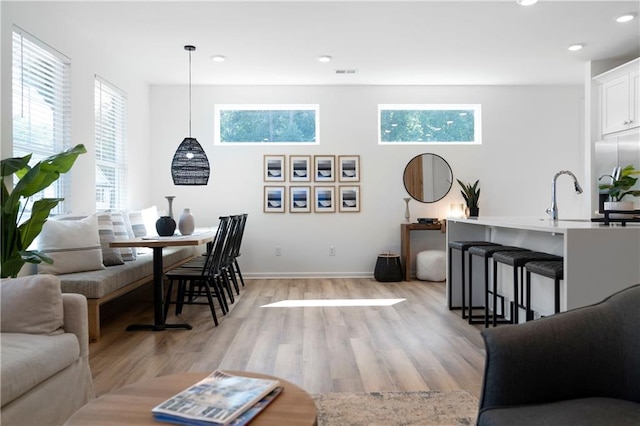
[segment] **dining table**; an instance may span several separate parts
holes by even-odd
[[[126,331],[138,331],[142,330],[153,331],[163,331],[169,329],[192,329],[191,325],[187,323],[182,323],[166,324],[164,316],[163,263],[163,248],[168,247],[191,246],[199,246],[212,242],[216,234],[215,229],[206,229],[200,230],[196,229],[193,234],[188,235],[156,236],[139,237],[130,239],[117,240],[109,243],[110,248],[139,247],[144,247],[151,248],[153,253],[153,294],[154,322],[151,324],[134,324],[127,326]]]

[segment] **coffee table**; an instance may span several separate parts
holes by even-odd
[[[101,426],[124,425],[160,425],[169,423],[156,422],[153,418],[151,409],[165,400],[194,384],[210,373],[180,373],[147,380],[124,386],[94,400],[77,411],[64,425],[69,426]],[[228,372],[235,375],[279,380],[284,388],[281,394],[250,422],[250,426],[317,426],[317,416],[315,403],[309,394],[297,385],[277,377],[254,373],[234,371]]]

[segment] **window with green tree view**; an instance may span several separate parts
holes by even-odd
[[[455,105],[437,105],[426,104],[422,105],[379,105],[379,144],[481,144],[481,106],[477,104]]]
[[[284,144],[288,143],[299,144],[315,144],[319,143],[318,132],[318,116],[319,109],[318,105],[268,105],[216,105],[214,109],[215,116],[214,123],[215,128],[214,139],[215,144]]]

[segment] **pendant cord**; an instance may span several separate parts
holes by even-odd
[[[192,116],[191,107],[192,100],[191,97],[191,72],[192,74],[191,67],[191,51],[189,51],[189,138],[191,138],[191,114]]]

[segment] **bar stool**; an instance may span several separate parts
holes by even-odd
[[[485,328],[488,328],[489,322],[489,294],[493,294],[493,315],[504,319],[504,297],[500,295],[494,290],[489,288],[489,260],[496,252],[515,251],[530,251],[530,250],[518,247],[510,246],[475,246],[468,249],[469,256],[469,297],[472,301],[473,287],[473,276],[472,272],[474,255],[483,257],[484,261],[484,289],[485,297],[484,316],[469,315],[469,324],[478,324],[484,322]],[[497,299],[501,298],[501,314],[497,315]],[[477,321],[473,318],[484,318],[484,321]],[[507,323],[510,321],[504,320],[495,323]]]
[[[564,263],[561,259],[556,261],[533,261],[525,263],[526,279],[526,285],[525,289],[526,293],[526,317],[527,321],[533,319],[531,308],[531,272],[554,280],[554,307],[555,313],[560,313],[560,281],[564,279],[563,274],[564,268],[563,270]]]
[[[465,283],[465,278],[466,274],[465,265],[465,254],[471,247],[478,246],[500,246],[500,244],[486,241],[449,241],[448,246],[448,275],[450,280],[453,281],[452,276],[452,261],[453,249],[460,250],[461,252],[461,281],[462,303],[461,310],[462,308],[462,318],[466,320]],[[453,282],[449,283],[448,305],[450,310],[455,309],[452,302]],[[471,298],[469,303],[471,311],[472,308],[472,302]]]
[[[514,302],[513,311],[511,317],[511,323],[517,324],[519,319],[519,307],[527,308],[519,301],[519,292],[518,271],[522,272],[526,263],[532,261],[539,261],[562,260],[562,257],[545,253],[533,251],[508,251],[506,252],[498,252],[493,254],[493,269],[494,273],[493,282],[493,291],[497,293],[497,263],[502,263],[513,267],[513,296]],[[494,314],[493,319],[493,326],[497,325],[496,317]],[[520,284],[523,284],[522,279]]]

